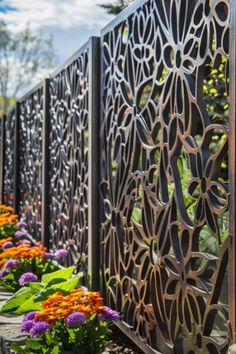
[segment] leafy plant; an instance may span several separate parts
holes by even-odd
[[[52,272],[58,269],[58,264],[49,259],[44,258],[45,248],[37,247],[31,247],[28,244],[20,246],[16,247],[12,247],[8,249],[1,253],[0,257],[2,261],[2,271],[0,274],[0,284],[10,291],[17,291],[21,286],[19,281],[22,275],[28,272],[35,274],[37,278],[41,278],[43,274]],[[8,267],[9,261],[14,260],[16,263]]]
[[[17,314],[22,314],[30,311],[37,310],[41,310],[41,305],[42,301],[46,300],[48,296],[53,294],[58,291],[64,294],[68,293],[79,285],[81,276],[81,274],[73,275],[75,267],[71,267],[59,270],[49,274],[44,274],[42,277],[41,282],[30,282],[29,286],[19,289],[1,308],[0,312],[9,312]]]
[[[25,315],[21,327],[22,332],[28,332],[31,336],[22,347],[16,344],[12,344],[12,349],[19,353],[50,353],[73,354],[77,353],[84,354],[99,354],[103,352],[106,341],[110,333],[109,327],[109,323],[120,319],[119,314],[103,305],[103,299],[99,292],[90,292],[81,288],[72,291],[66,295],[59,293],[49,296],[47,300],[42,303],[42,311],[39,312],[35,311]]]

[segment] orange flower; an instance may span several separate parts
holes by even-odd
[[[10,224],[18,222],[18,215],[14,214],[13,213],[13,208],[5,205],[0,204],[0,227],[1,227],[7,224]]]
[[[12,213],[13,212],[13,208],[2,204],[0,204],[0,211],[8,211]]]
[[[7,224],[13,224],[17,222],[18,222],[18,215],[12,214],[0,214],[0,227],[1,227]]]
[[[76,311],[83,312],[85,316],[89,317],[94,314],[99,314],[104,308],[102,295],[98,292],[85,292],[82,288],[73,290],[69,295],[64,296],[58,292],[48,297],[48,299],[42,303],[43,310],[36,315],[37,319],[45,321],[50,324],[52,324],[57,320],[64,320],[67,316]]]
[[[28,244],[24,244],[17,247],[12,247],[3,251],[0,255],[0,261],[4,259],[12,258],[17,259],[31,259],[35,257],[42,259],[44,258],[44,254],[47,250],[47,248],[45,247],[32,247]]]

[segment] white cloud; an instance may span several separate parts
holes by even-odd
[[[12,11],[4,13],[0,13],[0,19],[4,20],[11,25],[12,29],[16,30],[20,30],[28,24],[34,29],[40,29],[46,26],[57,26],[61,28],[68,28],[84,26],[89,27],[103,27],[111,18],[109,15],[105,14],[104,10],[96,6],[100,3],[107,3],[111,0],[7,0],[6,3],[14,8],[17,8],[17,11]]]

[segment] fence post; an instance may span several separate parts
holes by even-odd
[[[99,138],[100,124],[99,126],[100,88],[99,72],[100,64],[100,37],[91,37],[90,41],[89,56],[89,177],[88,218],[88,272],[91,277],[90,281],[91,281],[90,285],[93,290],[97,290],[99,287],[99,264],[100,260],[99,223],[99,167],[98,169],[99,161]]]
[[[50,206],[49,208],[50,203],[49,190],[50,190],[49,186],[50,180],[49,167],[50,163],[49,158],[49,136],[50,114],[49,110],[50,98],[49,87],[50,81],[48,78],[44,80],[43,93],[43,126],[42,149],[42,160],[43,158],[42,165],[42,217],[41,240],[44,245],[49,248],[50,244],[50,232],[49,228],[50,222]]]
[[[232,1],[231,6],[231,16],[230,39],[230,70],[229,74],[230,90],[229,94],[230,98],[229,130],[229,175],[230,209],[229,213],[230,223],[230,236],[229,259],[229,316],[231,343],[236,343],[236,176],[235,172],[236,164],[236,120],[235,122],[236,114],[236,109],[235,105],[236,101],[236,91],[235,87],[236,77],[236,66],[235,62],[236,58],[236,1]],[[236,353],[234,344],[234,350],[230,352]]]
[[[19,158],[20,144],[20,136],[19,132],[20,126],[20,102],[16,102],[15,114],[15,118],[14,137],[13,147],[14,151],[14,160],[13,175],[14,173],[13,180],[13,204],[14,212],[18,214],[19,212],[19,206],[20,186],[20,162]]]
[[[3,205],[4,201],[4,197],[3,195],[4,189],[4,149],[5,131],[5,116],[4,114],[1,118],[1,135],[0,156],[0,201]]]

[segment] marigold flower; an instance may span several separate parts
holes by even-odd
[[[13,210],[12,208],[4,205],[0,205],[0,227],[2,227],[8,224],[13,224],[17,222],[18,220],[18,215],[12,214]]]
[[[18,259],[31,259],[35,257],[42,259],[44,258],[44,254],[47,250],[47,248],[45,247],[41,247],[35,246],[31,247],[30,244],[21,244],[20,246],[16,247],[12,247],[9,249],[4,250],[0,255],[0,260],[3,259],[11,258]]]
[[[75,289],[68,295],[64,296],[59,292],[56,293],[48,297],[48,299],[42,303],[43,310],[36,314],[36,319],[45,321],[50,324],[58,320],[65,320],[69,316],[74,313],[82,313],[86,318],[92,315],[101,313],[104,308],[103,302],[103,298],[99,292],[93,292],[85,291],[81,289]]]

